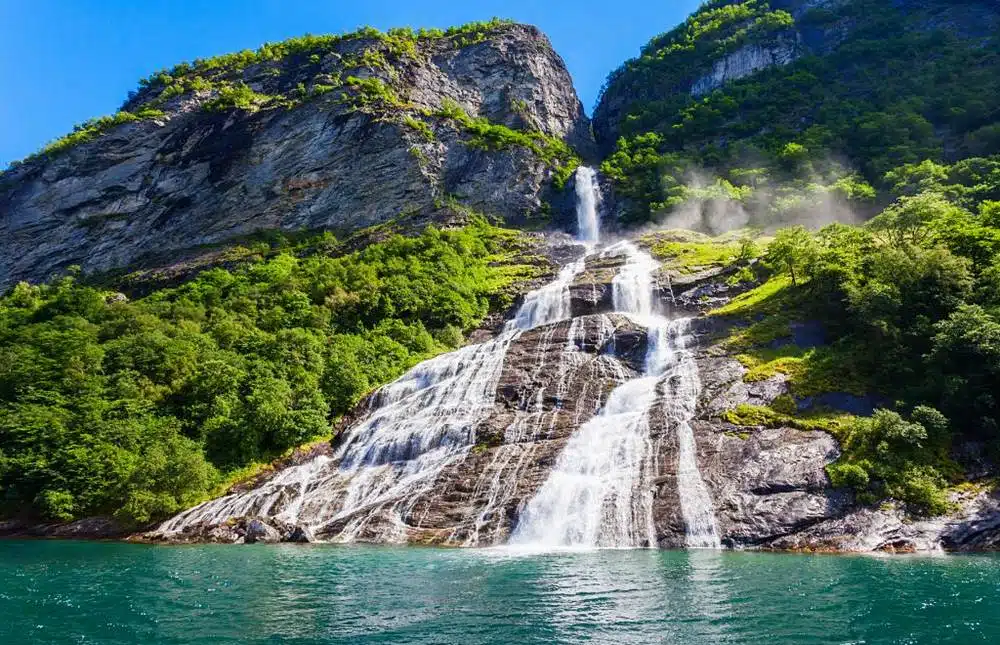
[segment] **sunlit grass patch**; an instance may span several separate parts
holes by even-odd
[[[779,313],[778,305],[776,301],[778,297],[787,295],[786,290],[792,286],[790,278],[782,275],[771,279],[759,286],[738,296],[725,305],[710,311],[708,315],[713,316],[740,316],[744,317],[756,314]]]
[[[725,412],[720,417],[725,421],[740,427],[756,426],[773,428],[784,427],[789,427],[801,430],[815,430],[828,432],[837,438],[843,436],[856,417],[847,413],[823,409],[792,414],[777,411],[773,407],[742,404],[736,408]]]

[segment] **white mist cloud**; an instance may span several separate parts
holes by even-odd
[[[817,176],[791,183],[766,182],[752,189],[734,186],[724,179],[703,170],[694,170],[684,176],[684,185],[689,197],[683,203],[664,212],[655,225],[648,227],[645,232],[668,229],[685,229],[716,235],[750,227],[770,232],[783,227],[798,225],[814,230],[833,223],[858,224],[866,219],[833,187],[834,179]],[[825,167],[843,169],[842,165],[830,161]],[[843,176],[850,174],[841,170],[838,175]]]

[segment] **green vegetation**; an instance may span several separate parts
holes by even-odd
[[[947,419],[935,409],[923,405],[913,409],[909,422],[896,413],[888,410],[879,410],[870,418],[857,418],[841,436],[845,457],[827,468],[833,486],[849,486],[858,491],[861,501],[873,503],[887,496],[906,501],[917,511],[932,515],[946,513],[950,507],[944,490],[948,482],[947,475],[960,476],[960,468],[950,460],[948,453],[951,435]]]
[[[818,430],[828,432],[836,436],[843,436],[856,418],[846,414],[828,411],[810,412],[801,414],[794,412],[794,402],[790,401],[792,410],[782,412],[774,409],[781,406],[780,396],[778,401],[770,407],[741,404],[735,409],[724,412],[722,416],[723,420],[738,426],[785,427],[790,427],[802,430]]]
[[[631,201],[630,219],[637,222],[658,218],[692,198],[685,189],[707,170],[745,193],[736,196],[760,225],[795,220],[796,202],[822,203],[824,195],[843,199],[858,212],[868,213],[877,188],[885,193],[891,186],[885,173],[904,164],[1000,153],[1000,115],[985,97],[1000,94],[1000,39],[996,34],[962,35],[967,30],[983,29],[950,3],[940,0],[903,7],[889,0],[859,0],[811,9],[798,19],[798,31],[838,44],[829,52],[804,54],[790,65],[771,68],[697,97],[689,92],[693,82],[709,72],[716,61],[750,43],[776,48],[799,46],[791,29],[792,17],[763,0],[711,0],[675,30],[653,39],[638,56],[610,75],[603,94],[627,101],[618,123],[620,139],[602,169]]]
[[[450,121],[468,135],[467,145],[481,150],[505,150],[514,147],[521,147],[530,150],[553,169],[555,186],[561,190],[566,182],[580,164],[580,159],[564,141],[536,130],[516,130],[506,126],[493,123],[483,117],[473,118],[456,102],[444,98],[441,108],[433,115]]]
[[[436,136],[431,126],[427,123],[410,115],[406,115],[403,120],[403,124],[417,133],[427,142],[432,142],[436,140]]]
[[[646,235],[640,241],[650,247],[650,252],[662,262],[662,266],[669,271],[684,274],[710,268],[728,266],[739,260],[748,261],[756,257],[756,252],[751,238],[747,236],[746,241],[738,241],[731,236],[726,238],[715,238],[692,231],[670,230]]]
[[[106,116],[89,120],[82,124],[75,126],[73,132],[46,145],[39,154],[51,156],[84,142],[89,141],[122,124],[134,122],[144,119],[153,119],[165,116],[162,111],[149,108],[143,108],[134,113],[126,111],[120,111],[112,116]]]
[[[203,109],[210,111],[224,111],[234,109],[239,109],[253,112],[275,99],[273,97],[256,92],[244,83],[226,84],[220,86],[215,97],[204,104]]]
[[[948,456],[954,438],[974,438],[996,445],[1000,442],[1000,218],[1000,203],[992,200],[1000,187],[999,158],[972,158],[949,167],[927,161],[890,172],[898,199],[862,227],[833,224],[814,234],[797,227],[777,232],[755,269],[761,284],[711,313],[743,321],[724,342],[748,369],[747,380],[764,379],[778,373],[786,374],[795,397],[827,392],[875,393],[894,403],[895,410],[881,410],[871,419],[860,419],[834,433],[843,441],[844,457],[830,470],[834,483],[854,486],[866,501],[892,496],[925,513],[945,511],[944,485],[955,480],[957,469]],[[799,347],[792,342],[791,323],[810,320],[821,321],[829,341],[817,347]],[[759,419],[770,411],[736,410],[731,422],[754,421],[749,425],[766,425],[775,419]],[[779,416],[782,422],[797,416],[792,407]]]
[[[533,270],[512,260],[524,251],[522,236],[475,219],[465,229],[429,229],[412,238],[380,232],[383,239],[360,250],[333,257],[340,247],[328,234],[232,269],[212,268],[179,287],[163,289],[132,302],[69,277],[48,285],[19,284],[0,301],[0,507],[3,515],[30,514],[54,521],[105,513],[139,525],[165,516],[202,499],[226,479],[260,470],[256,465],[314,437],[329,435],[332,420],[347,411],[364,393],[392,379],[417,362],[461,343],[464,331],[475,327],[491,309],[509,306],[511,286]]]
[[[337,100],[358,110],[380,112],[390,108],[409,108],[400,97],[400,68],[408,62],[421,59],[419,43],[448,38],[459,48],[480,42],[511,22],[495,18],[486,22],[477,22],[445,30],[400,28],[382,32],[368,26],[347,34],[317,36],[307,35],[277,43],[266,43],[259,48],[180,64],[169,70],[164,70],[140,81],[140,88],[146,104],[158,106],[171,98],[194,91],[212,91],[216,96],[204,104],[206,110],[238,109],[252,110],[264,107],[290,108],[338,89],[344,90]],[[245,84],[269,76],[278,78],[310,76],[308,87],[301,81],[293,87],[280,87],[280,93],[269,95],[255,92]],[[344,55],[342,43],[352,40],[364,41],[366,47],[359,52]],[[339,71],[333,73],[325,72],[323,62],[328,56]]]
[[[338,52],[338,45],[350,40],[367,40],[382,47],[395,56],[416,56],[416,42],[448,38],[461,47],[481,42],[512,21],[493,17],[490,21],[473,22],[445,30],[398,28],[382,32],[370,26],[363,27],[353,32],[341,34],[317,35],[308,34],[276,43],[265,43],[256,50],[248,50],[179,64],[169,70],[162,70],[140,81],[140,89],[171,86],[179,80],[202,74],[222,72],[229,74],[240,72],[254,65],[300,59],[315,66],[324,55]]]

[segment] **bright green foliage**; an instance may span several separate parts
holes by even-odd
[[[389,84],[382,80],[374,77],[362,79],[352,76],[345,78],[345,85],[354,92],[353,98],[347,99],[358,109],[377,107],[382,109],[392,107],[404,107],[403,102]]]
[[[133,113],[125,111],[121,111],[112,116],[107,116],[89,120],[82,124],[75,126],[73,132],[46,145],[38,154],[51,156],[84,142],[89,141],[103,134],[120,125],[146,119],[152,119],[162,117],[164,113],[154,109],[146,108]]]
[[[18,284],[0,303],[0,510],[5,514],[30,512],[56,521],[104,512],[141,525],[201,500],[221,479],[218,473],[266,459],[329,431],[331,419],[344,413],[366,392],[396,377],[418,361],[451,348],[493,308],[510,305],[509,285],[527,273],[510,258],[523,247],[520,236],[476,220],[461,230],[426,229],[419,237],[393,236],[341,257],[285,251],[232,270],[211,269],[179,287],[160,290],[134,302],[119,302],[105,292],[67,278],[50,285]],[[331,246],[326,238],[307,243],[304,250]]]
[[[530,150],[553,169],[554,182],[557,188],[561,188],[580,164],[580,159],[564,141],[536,130],[516,130],[500,124],[493,123],[484,117],[472,118],[460,104],[448,99],[444,99],[440,109],[435,112],[435,116],[449,120],[468,136],[466,143],[471,147],[484,150],[503,150],[515,147],[521,147]]]
[[[788,427],[804,430],[820,430],[839,436],[853,423],[854,417],[846,414],[827,411],[822,411],[799,414],[793,409],[785,409],[780,397],[770,407],[742,404],[733,409],[725,411],[722,415],[723,420],[734,425],[748,427],[757,426],[774,428]],[[786,401],[786,406],[789,402],[794,409],[794,401]]]
[[[768,245],[765,262],[779,272],[788,272],[793,286],[797,285],[797,273],[800,277],[804,272],[815,260],[818,250],[811,234],[802,225],[780,230],[776,233],[774,240]]]
[[[403,120],[403,124],[417,133],[427,142],[432,142],[436,140],[436,137],[434,131],[428,123],[410,115],[406,115]]]
[[[222,111],[234,109],[239,109],[254,112],[276,98],[263,94],[257,93],[244,83],[240,82],[236,84],[225,84],[220,87],[217,94],[214,98],[203,105],[204,109],[210,111]]]
[[[861,420],[842,436],[845,456],[829,470],[834,483],[856,487],[868,501],[891,496],[908,502],[921,512],[938,513],[947,508],[942,487],[954,477],[954,466],[947,458],[953,436],[977,438],[996,446],[1000,439],[1000,242],[996,202],[976,199],[996,195],[1000,174],[994,174],[992,160],[971,159],[954,166],[926,163],[912,165],[889,173],[901,197],[864,226],[830,225],[814,235],[802,229],[779,230],[764,257],[774,274],[760,286],[741,295],[712,314],[743,318],[749,325],[736,328],[726,343],[748,369],[747,380],[765,379],[780,372],[788,376],[792,394],[802,396],[824,392],[877,393],[897,403],[898,411],[881,411],[874,420]],[[816,320],[826,328],[828,344],[808,349],[790,344],[790,322]]]
[[[857,0],[814,8],[798,15],[795,35],[791,16],[764,0],[706,2],[680,27],[649,42],[638,57],[610,74],[603,95],[626,101],[618,124],[621,137],[605,168],[623,195],[631,199],[629,216],[636,222],[658,217],[676,196],[676,183],[689,183],[684,168],[707,169],[734,182],[746,170],[762,170],[782,183],[836,185],[836,174],[850,174],[829,159],[847,160],[847,167],[859,168],[867,184],[889,189],[894,182],[882,182],[886,172],[901,165],[1000,153],[1000,116],[985,97],[1000,94],[1000,39],[995,35],[967,35],[983,25],[963,25],[964,11],[952,18],[953,3],[943,0],[903,5],[892,0]],[[837,43],[833,50],[805,54],[788,65],[769,68],[699,96],[689,94],[693,81],[710,73],[717,62],[744,45],[809,48],[814,37]],[[760,211],[761,220],[782,221],[776,215]],[[849,200],[867,202],[856,192]]]
[[[962,305],[947,318],[935,324],[931,350],[927,358],[932,391],[938,393],[940,405],[956,423],[966,424],[991,438],[1000,435],[1000,390],[997,386],[1000,382],[1000,317],[991,314],[978,305]]]
[[[759,256],[759,250],[752,236],[746,236],[740,239],[733,235],[715,238],[692,231],[678,230],[666,230],[646,235],[641,239],[642,243],[650,247],[651,253],[662,263],[662,267],[672,273],[688,274],[711,268],[745,265]],[[751,272],[750,279],[754,279]]]
[[[855,489],[862,501],[873,502],[885,497],[891,497],[911,504],[915,511],[932,515],[942,514],[950,508],[944,489],[947,483],[946,474],[955,471],[956,467],[948,458],[950,435],[947,419],[935,409],[919,405],[913,411],[909,421],[905,420],[896,412],[880,409],[870,418],[856,418],[840,439],[844,453],[841,459],[827,468],[832,484],[836,487],[850,487]]]
[[[322,35],[317,36],[309,34],[276,43],[266,43],[256,50],[248,50],[205,59],[198,59],[190,63],[182,63],[169,70],[158,72],[139,82],[142,88],[173,84],[176,79],[194,74],[217,70],[230,72],[239,71],[256,64],[281,61],[299,57],[305,58],[312,64],[318,62],[312,56],[322,56],[335,50],[337,45],[349,40],[360,39],[372,40],[385,44],[388,50],[397,55],[415,55],[415,41],[451,38],[461,46],[478,43],[487,38],[498,29],[512,22],[508,20],[494,18],[486,22],[475,22],[450,28],[446,31],[435,29],[421,29],[416,32],[408,28],[391,29],[384,33],[367,25],[351,33]]]

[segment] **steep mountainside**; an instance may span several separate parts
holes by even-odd
[[[370,29],[346,36],[308,37],[181,66],[146,79],[118,114],[88,123],[0,177],[0,288],[22,279],[40,280],[73,264],[88,274],[132,265],[174,262],[186,250],[222,243],[262,230],[351,230],[407,215],[432,213],[448,200],[517,223],[541,215],[552,183],[561,186],[577,163],[574,149],[587,150],[590,145],[589,127],[564,64],[541,33],[532,27],[495,21],[444,31],[395,30],[386,35]]]
[[[638,56],[611,74],[594,115],[594,132],[607,159],[604,169],[613,179],[626,216],[637,221],[660,217],[686,200],[685,185],[704,183],[691,177],[715,173],[736,188],[753,191],[770,184],[773,189],[752,206],[763,222],[796,219],[774,204],[774,184],[806,194],[824,186],[862,213],[870,210],[866,181],[881,190],[885,173],[898,166],[930,159],[948,161],[1000,152],[1000,114],[991,98],[1000,94],[1000,10],[994,2],[967,0],[714,0],[707,2],[681,26],[650,41]]]
[[[531,547],[745,547],[851,550],[988,549],[1000,544],[1000,468],[1000,160],[997,136],[997,9],[992,3],[932,0],[713,0],[612,75],[595,117],[604,173],[579,164],[595,147],[563,64],[535,28],[495,21],[442,31],[364,30],[350,36],[308,37],[178,67],[150,77],[115,116],[90,122],[0,177],[0,286],[16,283],[0,300],[0,518],[0,532],[56,521],[56,531],[95,531],[87,517],[105,516],[154,540],[411,542]],[[67,275],[46,284],[28,284],[77,263],[101,281]],[[140,270],[123,278],[113,272],[172,264],[164,286]],[[551,225],[547,235],[501,228],[498,218],[518,228]]]

